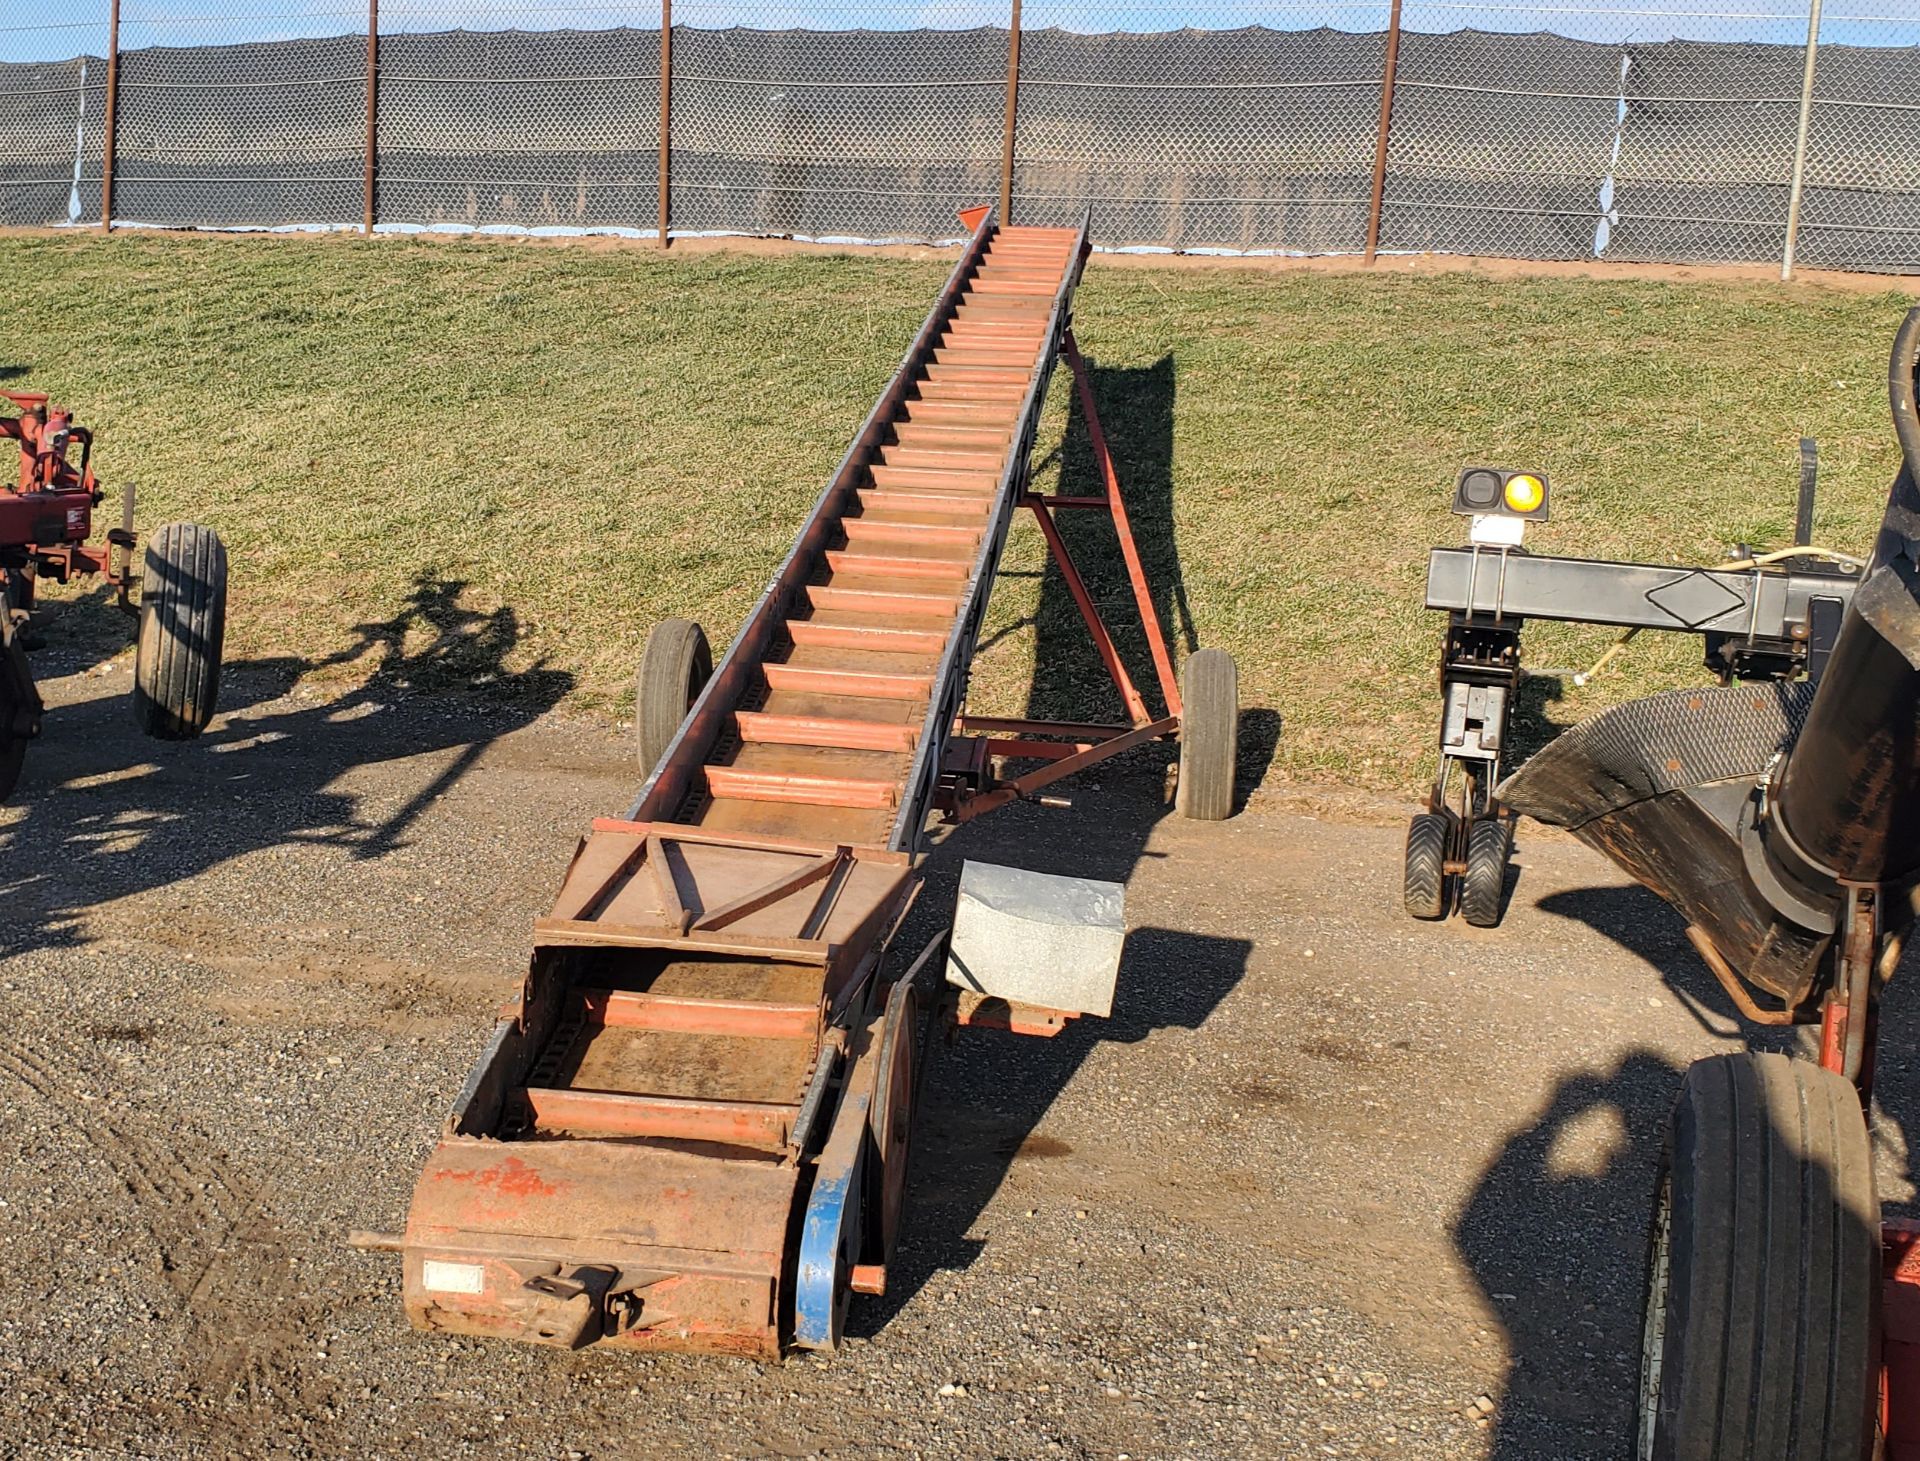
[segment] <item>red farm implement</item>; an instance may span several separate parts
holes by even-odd
[[[497,1025],[418,1181],[404,1234],[356,1234],[356,1243],[402,1252],[406,1311],[419,1328],[533,1341],[778,1356],[786,1347],[835,1348],[851,1292],[882,1293],[902,1218],[907,1154],[926,1042],[936,1028],[972,1025],[1051,1035],[1075,1014],[1108,1012],[1120,934],[1119,888],[967,865],[961,924],[914,948],[897,941],[919,887],[930,819],[971,819],[1150,740],[1179,741],[1181,809],[1211,819],[1230,812],[1237,730],[1234,664],[1217,650],[1194,653],[1176,679],[1071,329],[1069,305],[1088,250],[1085,229],[995,228],[984,209],[964,214],[972,236],[932,311],[765,593],[717,666],[697,625],[669,620],[648,640],[636,717],[645,785],[624,815],[596,821],[576,852],[551,914],[537,921],[529,976]],[[1065,724],[970,717],[964,708],[969,668],[1010,521],[1019,506],[1032,510],[1130,715],[1126,725]],[[1164,708],[1157,715],[1129,677],[1054,521],[1060,511],[1102,511],[1117,530]],[[1083,497],[1039,496],[1028,485],[1036,425],[1054,364],[1063,357],[1075,375],[1103,490]],[[1047,958],[1005,931],[1042,929]]]
[[[135,538],[132,488],[123,489],[121,525],[99,545],[89,544],[95,511],[104,495],[92,469],[93,434],[41,393],[0,392],[18,413],[0,416],[0,437],[19,443],[19,468],[15,482],[0,485],[0,798],[12,792],[29,742],[39,734],[44,710],[26,653],[31,639],[37,586],[43,578],[63,584],[96,575],[117,590],[122,608],[129,608]],[[199,525],[179,523],[162,526],[147,548],[141,585],[134,697],[135,718],[147,734],[164,739],[191,739],[206,727],[216,707],[225,611],[226,556],[217,534]]]

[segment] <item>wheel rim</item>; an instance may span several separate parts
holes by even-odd
[[[1648,1297],[1643,1333],[1638,1415],[1637,1461],[1652,1461],[1658,1429],[1670,1271],[1671,1177],[1663,1177],[1658,1191],[1650,1252]]]

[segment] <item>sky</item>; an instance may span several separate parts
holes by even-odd
[[[1800,43],[1806,34],[1806,0],[1546,0],[1536,5],[1507,0],[1405,0],[1402,25],[1411,30],[1442,32],[1465,28],[1521,32],[1546,30],[1581,39],[1615,43],[1675,38]],[[1083,32],[1263,26],[1287,30],[1326,27],[1363,32],[1385,27],[1385,0],[1322,0],[1286,5],[1248,3],[1244,0],[1025,0],[1023,24],[1029,29],[1052,25]],[[366,6],[347,0],[122,0],[122,48],[211,44],[362,33]],[[896,7],[848,0],[675,0],[675,22],[704,27],[851,29],[963,28],[1006,24],[1010,0],[926,0]],[[458,0],[381,0],[382,31],[593,29],[658,26],[659,4],[567,4],[538,0],[515,5],[462,3]],[[0,61],[60,60],[105,52],[107,0],[0,0]],[[1920,45],[1920,0],[1825,0],[1822,43],[1892,46]]]

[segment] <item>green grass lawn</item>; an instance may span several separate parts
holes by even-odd
[[[571,674],[573,707],[620,716],[647,625],[666,614],[700,618],[716,641],[730,637],[909,341],[950,263],[860,255],[763,256],[398,240],[116,237],[1,239],[0,366],[13,386],[50,390],[99,431],[101,475],[140,483],[143,525],[194,516],[224,533],[235,562],[230,659],[293,658],[350,677],[430,627],[404,617],[426,586],[447,584],[487,633],[415,671],[431,688],[481,678],[500,696],[531,666]],[[1818,540],[1863,550],[1895,464],[1883,378],[1903,295],[1741,285],[1105,267],[1095,260],[1078,296],[1078,336],[1095,361],[1103,413],[1176,640],[1228,648],[1240,660],[1243,703],[1285,720],[1268,779],[1414,788],[1430,758],[1439,618],[1420,609],[1425,549],[1463,536],[1446,509],[1454,471],[1469,457],[1544,468],[1555,482],[1555,521],[1529,541],[1540,552],[1712,561],[1735,539],[1778,546],[1791,531],[1798,436],[1819,437],[1824,471]],[[975,681],[974,708],[1087,716],[1113,708],[1071,608],[1025,520],[1013,538]],[[1643,638],[1618,669],[1585,689],[1547,684],[1545,714],[1558,725],[1656,686],[1700,679],[1693,640]],[[1043,477],[1083,489],[1089,467],[1063,372],[1054,387]],[[1128,601],[1109,533],[1083,518],[1073,538],[1101,598],[1117,614]],[[1535,668],[1585,666],[1611,636],[1541,627],[1527,647]]]

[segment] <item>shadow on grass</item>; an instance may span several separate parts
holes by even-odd
[[[1198,646],[1182,576],[1174,527],[1172,450],[1176,379],[1173,358],[1167,355],[1148,367],[1112,368],[1088,360],[1093,388],[1154,607],[1176,662]],[[1072,721],[1125,719],[1125,706],[1111,684],[1059,565],[1048,559],[1035,616],[1035,668],[1025,711],[1029,717]],[[1061,536],[1135,683],[1156,713],[1161,700],[1123,555],[1106,512],[1061,510],[1056,516]],[[1060,491],[1065,496],[1104,496],[1105,490],[1092,453],[1086,423],[1076,391],[1060,453]]]
[[[1563,679],[1553,675],[1529,676],[1522,678],[1516,695],[1509,729],[1506,774],[1511,775],[1548,744],[1570,728],[1573,723],[1556,720],[1548,708],[1565,698],[1565,689]]]
[[[229,664],[223,674],[220,717],[196,742],[145,741],[132,724],[124,694],[53,707],[10,804],[11,818],[0,832],[0,954],[83,941],[79,925],[89,906],[184,880],[251,851],[291,844],[337,845],[369,860],[401,847],[418,817],[467,772],[489,744],[545,712],[571,688],[572,676],[540,665],[514,673],[504,667],[521,634],[512,608],[480,612],[460,606],[463,582],[422,577],[393,619],[357,626],[348,648],[313,660],[283,657]],[[404,804],[368,817],[357,795],[334,784],[354,767],[439,752],[451,753]],[[289,703],[282,699],[302,674],[328,669],[362,673],[363,680],[333,698]],[[58,642],[96,652],[105,636],[104,619],[84,611]],[[469,691],[464,703],[411,704],[404,716],[389,713],[397,700],[458,687]]]

